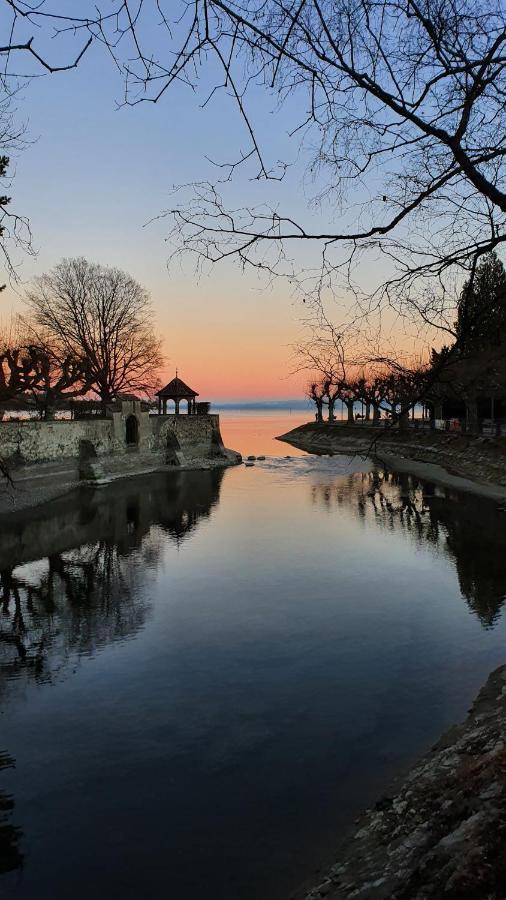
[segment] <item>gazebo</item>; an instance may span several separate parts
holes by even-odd
[[[173,401],[175,405],[175,414],[179,415],[179,407],[181,400],[187,401],[188,407],[188,415],[196,415],[196,399],[199,395],[187,385],[179,378],[176,369],[176,376],[162,389],[156,395],[158,398],[158,415],[167,414],[167,401]]]

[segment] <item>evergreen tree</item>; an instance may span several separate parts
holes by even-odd
[[[459,300],[456,326],[456,336],[462,351],[468,353],[480,352],[492,344],[496,346],[506,340],[506,272],[503,264],[494,251],[484,256],[477,268],[472,286],[468,280],[464,286]]]

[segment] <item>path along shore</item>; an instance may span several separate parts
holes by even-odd
[[[504,900],[506,896],[506,665],[491,673],[463,724],[452,727],[395,788],[361,816],[336,854],[336,861],[322,881],[306,894],[306,900],[345,900]],[[394,470],[406,471],[428,480],[502,501],[506,500],[506,440],[489,440],[448,433],[380,431],[366,426],[320,425],[312,422],[279,438],[311,453],[363,454]]]

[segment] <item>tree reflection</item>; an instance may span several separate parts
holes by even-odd
[[[0,875],[14,870],[22,865],[23,860],[23,856],[18,846],[18,842],[21,836],[21,831],[17,826],[13,825],[11,819],[14,806],[14,800],[12,796],[0,790]],[[0,771],[14,766],[14,761],[8,754],[0,752]]]
[[[27,679],[46,681],[62,674],[70,661],[110,643],[135,635],[145,622],[151,605],[141,588],[147,566],[156,566],[166,539],[179,546],[191,537],[200,522],[209,516],[219,499],[223,471],[172,473],[168,476],[153,476],[130,483],[122,481],[99,491],[85,491],[26,514],[10,516],[8,521],[0,522],[0,697]],[[17,846],[22,831],[11,822],[14,801],[11,795],[0,791],[0,875],[22,866],[23,856]],[[14,760],[0,751],[0,770],[14,766]]]
[[[402,531],[418,545],[431,544],[437,551],[445,554],[454,561],[461,591],[470,608],[478,617],[484,627],[493,627],[500,615],[506,596],[506,570],[503,563],[506,546],[504,534],[504,515],[492,501],[426,483],[406,473],[386,472],[380,469],[362,473],[354,473],[330,483],[312,486],[313,501],[329,509],[336,505],[351,507],[362,521],[390,531]]]
[[[218,501],[223,471],[177,473],[130,482],[120,482],[103,491],[87,493],[48,506],[29,519],[18,515],[8,526],[0,524],[0,685],[0,693],[6,690],[13,677],[28,674],[39,680],[47,680],[73,656],[91,652],[104,645],[134,635],[143,625],[149,612],[149,603],[140,587],[147,566],[156,566],[166,537],[179,546],[192,535],[201,520],[207,517]]]

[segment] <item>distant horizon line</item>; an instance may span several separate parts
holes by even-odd
[[[285,408],[293,408],[306,409],[310,407],[310,400],[297,398],[287,399],[271,399],[267,400],[259,399],[252,399],[242,400],[244,399],[222,400],[219,399],[211,401],[211,405],[217,407],[246,407]]]

